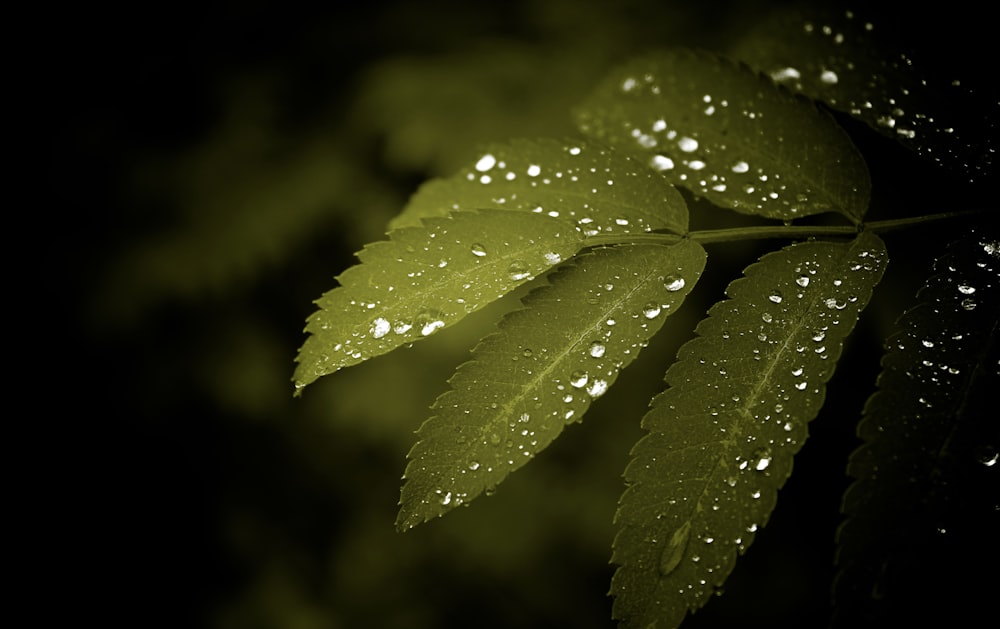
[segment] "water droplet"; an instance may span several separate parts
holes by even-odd
[[[959,285],[958,288],[959,292],[966,295],[970,295],[976,292],[976,290],[974,287],[966,285]]]
[[[374,320],[370,330],[373,338],[377,339],[385,336],[391,330],[391,325],[389,321],[381,317]]]
[[[475,169],[480,172],[484,172],[488,171],[493,168],[496,164],[496,158],[490,154],[486,154],[478,160],[475,166]]]
[[[660,558],[659,569],[660,573],[664,576],[671,574],[677,568],[681,561],[687,548],[691,526],[691,522],[687,521],[678,529],[673,533],[662,553]]]
[[[661,309],[660,305],[652,302],[646,304],[643,308],[643,314],[645,318],[650,319],[654,319],[661,313]]]
[[[421,329],[421,334],[424,336],[428,336],[432,334],[442,327],[444,326],[444,322],[440,320],[435,320],[424,323]]]
[[[772,454],[769,448],[760,448],[754,451],[751,463],[752,468],[758,471],[762,471],[768,468],[772,460]]]
[[[589,376],[587,372],[581,370],[573,372],[570,377],[570,383],[572,387],[578,388],[582,388],[587,384],[589,380]]]
[[[522,353],[522,354],[525,358],[529,358],[533,356],[533,350],[529,348],[525,348]]]
[[[776,303],[781,303],[783,298],[779,291],[775,291],[775,292],[771,294],[768,298],[771,302]]]
[[[677,143],[680,149],[685,152],[693,152],[697,149],[699,145],[698,141],[692,138],[688,137],[682,137]]]
[[[487,255],[487,251],[483,245],[479,243],[473,243],[470,248],[472,254],[478,257],[482,257]]]
[[[830,70],[825,70],[821,72],[820,81],[825,84],[830,85],[836,84],[838,81],[838,77],[836,73]]]
[[[608,384],[606,380],[596,379],[587,388],[587,393],[593,398],[598,398],[606,392],[608,388]]]
[[[810,280],[808,276],[802,275],[796,279],[796,284],[802,287],[808,287]]]
[[[477,461],[473,460],[468,465],[468,469],[474,471],[478,470],[481,464]]]
[[[673,169],[675,165],[672,159],[666,156],[657,154],[650,158],[650,165],[654,170],[663,171]]]
[[[994,467],[1000,458],[997,451],[987,446],[981,447],[981,449],[977,457],[979,463],[987,467]]]
[[[511,263],[508,269],[508,273],[510,278],[515,281],[519,281],[528,278],[530,274],[522,262],[515,261]]]
[[[545,259],[547,264],[552,265],[559,264],[562,260],[561,254],[554,252],[549,252],[544,254]]]
[[[588,350],[589,355],[595,358],[599,358],[604,356],[606,350],[606,346],[602,342],[598,341],[593,341]]]
[[[528,166],[527,172],[528,176],[533,177],[537,177],[541,172],[540,166],[532,164]]]
[[[678,291],[684,288],[685,284],[685,280],[681,277],[669,276],[664,280],[664,284],[667,291],[674,292]]]
[[[732,171],[736,173],[744,173],[749,171],[749,164],[744,161],[737,161],[731,168]]]
[[[966,298],[961,301],[960,304],[962,308],[968,311],[974,310],[976,306],[976,301],[970,298]]]

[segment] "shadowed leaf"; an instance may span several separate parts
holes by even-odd
[[[614,615],[628,626],[678,627],[688,611],[701,608],[732,570],[737,556],[752,543],[756,529],[765,524],[775,505],[777,492],[791,472],[792,458],[807,438],[807,423],[817,415],[845,339],[881,277],[886,260],[883,242],[873,234],[863,233],[851,243],[805,242],[765,255],[727,288],[729,299],[713,306],[666,374],[667,389],[655,398],[642,424],[649,433],[637,443],[625,475],[628,486],[620,501],[612,561],[620,566],[613,577]]]
[[[997,124],[1000,114],[997,101],[988,94],[975,92],[955,76],[942,76],[892,42],[899,34],[892,22],[871,22],[852,11],[786,10],[763,21],[746,35],[731,51],[732,55],[790,88],[861,120],[880,133],[895,140],[924,158],[962,172],[971,179],[994,176],[993,160],[996,153]]]
[[[474,351],[472,360],[459,368],[450,382],[451,388],[434,403],[433,416],[419,429],[419,440],[409,454],[397,525],[402,531],[441,514],[497,486],[507,475],[524,465],[558,436],[565,425],[580,420],[593,400],[603,395],[678,306],[699,278],[705,263],[705,252],[696,242],[684,240],[675,245],[631,245],[599,249],[573,260],[550,277],[551,284],[535,290],[524,299],[524,308],[510,313],[500,322],[498,331],[484,339]]]
[[[936,272],[918,294],[918,303],[903,314],[887,344],[877,391],[868,400],[858,434],[864,442],[850,457],[848,471],[856,480],[844,496],[843,511],[847,516],[838,533],[837,563],[840,569],[835,588],[837,627],[869,626],[873,620],[900,613],[912,598],[912,589],[920,588],[943,601],[953,579],[928,569],[932,552],[955,554],[941,548],[948,538],[963,534],[952,523],[996,520],[996,502],[967,517],[958,514],[969,506],[960,498],[964,492],[982,493],[981,488],[996,483],[998,432],[995,397],[1000,381],[998,337],[1000,317],[1000,240],[972,233],[953,243],[936,265]],[[971,595],[969,585],[962,580],[957,595]],[[924,586],[907,586],[915,572]],[[948,560],[970,561],[968,556]],[[968,542],[978,546],[973,534]]]

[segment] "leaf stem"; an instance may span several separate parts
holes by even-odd
[[[934,221],[966,217],[981,213],[981,209],[971,211],[947,212],[915,217],[871,222],[855,226],[813,226],[781,225],[746,227],[693,231],[684,236],[675,234],[661,233],[633,234],[626,236],[601,235],[589,238],[587,243],[591,246],[596,246],[644,242],[654,242],[664,244],[671,244],[687,238],[703,244],[773,238],[796,239],[822,237],[852,237],[863,231],[883,232]]]

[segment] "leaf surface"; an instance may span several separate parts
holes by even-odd
[[[485,208],[500,208],[529,210],[563,218],[573,222],[588,236],[600,233],[640,233],[662,228],[679,234],[686,233],[688,222],[687,207],[681,195],[668,181],[625,154],[579,140],[521,139],[488,146],[472,164],[448,178],[431,180],[419,188],[401,214],[394,219],[392,226],[414,225],[423,217],[444,215],[452,211]]]
[[[308,319],[306,331],[309,335],[299,351],[294,378],[297,392],[317,378],[422,339],[505,295],[510,291],[577,253],[585,240],[582,231],[570,222],[543,214],[512,210],[467,211],[424,220],[421,226],[396,229],[389,234],[389,240],[369,244],[358,255],[360,264],[350,267],[337,278],[340,284],[317,299],[318,310]]]
[[[973,179],[995,176],[996,134],[1000,111],[995,96],[975,91],[956,76],[944,76],[893,42],[897,33],[895,24],[867,21],[853,11],[830,11],[811,7],[808,11],[788,9],[778,12],[746,33],[730,53],[789,88],[850,115],[925,158],[961,172]]]
[[[658,52],[635,59],[612,72],[575,112],[576,123],[584,134],[611,145],[632,151],[675,184],[724,207],[744,213],[785,220],[835,210],[858,224],[868,207],[871,183],[866,164],[847,134],[831,117],[810,102],[773,83],[768,77],[719,57],[682,50]]]
[[[850,243],[803,242],[763,256],[726,290],[729,298],[714,305],[696,330],[697,336],[682,347],[665,377],[668,388],[654,399],[642,425],[649,432],[635,446],[625,474],[628,486],[620,501],[612,561],[620,566],[612,579],[613,615],[629,626],[678,627],[688,610],[700,609],[731,572],[738,554],[746,549],[775,506],[777,492],[791,472],[792,459],[807,437],[807,423],[817,415],[843,344],[883,272],[886,256],[881,239],[867,231]]]
[[[977,565],[971,554],[984,558],[982,545],[963,522],[978,522],[991,538],[996,530],[996,493],[990,499],[983,488],[997,486],[996,465],[999,432],[995,399],[1000,381],[1000,240],[972,232],[953,243],[935,265],[936,272],[918,293],[917,303],[902,315],[887,343],[877,390],[868,400],[858,432],[863,444],[849,458],[848,473],[856,480],[845,494],[842,510],[847,516],[838,533],[835,627],[868,626],[906,608],[914,593],[929,589],[936,598],[957,586],[956,596],[972,596],[966,579],[951,585],[964,568],[936,570],[930,566]],[[965,542],[974,547],[967,553],[956,552],[956,544]],[[956,535],[969,541],[953,541]],[[993,529],[985,523],[992,517]]]
[[[433,414],[418,431],[419,439],[409,454],[397,526],[403,531],[492,490],[509,474],[529,461],[559,435],[565,425],[580,420],[593,400],[603,395],[683,300],[699,278],[705,263],[705,251],[694,241],[684,240],[672,246],[648,244],[601,248],[572,260],[550,277],[551,284],[536,289],[524,299],[524,308],[508,314],[499,324],[497,332],[486,337],[474,351],[471,361],[460,366],[450,382],[451,388],[434,403]]]

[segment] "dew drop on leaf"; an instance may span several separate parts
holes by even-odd
[[[664,280],[664,284],[667,291],[674,292],[678,291],[684,288],[686,283],[684,279],[680,277],[673,276],[669,276]]]
[[[381,317],[376,319],[375,319],[370,330],[373,338],[378,339],[386,335],[390,330],[391,326],[389,321]]]
[[[608,381],[601,379],[595,379],[587,388],[587,393],[593,398],[597,398],[604,394],[608,389]]]
[[[754,470],[761,471],[766,470],[772,460],[772,454],[770,449],[765,447],[766,448],[760,448],[754,451],[751,463]]]
[[[584,371],[576,371],[570,375],[570,383],[573,387],[578,388],[582,388],[588,383],[589,379],[589,375]]]
[[[487,251],[483,245],[479,243],[473,243],[470,248],[472,254],[478,257],[482,257],[487,255]]]
[[[475,165],[475,169],[480,172],[486,172],[493,168],[496,164],[496,158],[491,154],[486,154],[478,160]]]
[[[687,547],[690,534],[691,522],[687,521],[678,529],[674,532],[660,556],[659,570],[661,575],[666,576],[672,573],[679,565],[683,557]]]
[[[650,302],[643,307],[643,314],[645,318],[650,319],[654,319],[661,313],[661,309],[660,305],[654,302]]]
[[[515,261],[511,263],[508,272],[511,279],[515,281],[519,281],[527,278],[531,275],[522,262]]]
[[[591,357],[598,358],[603,357],[606,351],[606,346],[600,341],[595,341],[591,343],[588,352]]]

